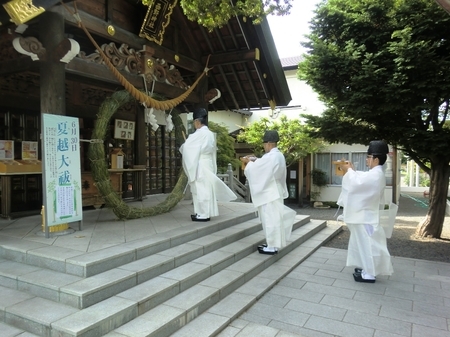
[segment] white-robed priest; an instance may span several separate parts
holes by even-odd
[[[258,247],[259,253],[272,255],[277,253],[280,248],[284,247],[291,234],[296,212],[284,205],[284,199],[288,197],[288,192],[286,184],[286,164],[284,156],[277,147],[277,143],[279,140],[278,132],[274,130],[269,130],[264,133],[263,144],[265,153],[261,158],[251,157],[242,157],[241,161],[246,164],[244,173],[248,180],[251,195],[254,206],[258,208],[259,215],[265,234],[266,240],[266,244]]]
[[[379,213],[385,206],[384,196],[385,184],[385,177],[383,166],[386,161],[388,152],[388,146],[384,141],[375,140],[370,142],[367,153],[366,163],[369,169],[367,172],[355,171],[351,162],[343,162],[341,167],[344,172],[342,183],[342,190],[337,203],[343,207],[343,218],[350,231],[350,237],[348,247],[347,266],[355,266],[354,280],[358,282],[374,283],[377,275],[391,275],[393,271],[390,254],[387,248],[386,236],[384,230],[379,222]]]
[[[191,215],[191,221],[209,221],[211,217],[218,216],[219,214],[217,201],[229,202],[237,198],[233,191],[220,179],[216,176],[217,170],[217,161],[216,163],[217,149],[216,138],[214,133],[210,131],[207,125],[207,111],[203,108],[196,108],[193,113],[195,132],[189,135],[184,144],[179,148],[182,155],[182,162],[183,168],[187,176],[192,195],[195,214]]]

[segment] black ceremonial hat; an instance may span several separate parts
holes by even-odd
[[[387,145],[385,141],[381,140],[374,140],[370,142],[367,152],[370,155],[380,155],[389,153],[388,145]]]
[[[206,117],[208,114],[206,110],[207,109],[201,108],[195,108],[193,112],[193,118],[194,120],[197,119]]]
[[[267,130],[264,135],[263,140],[263,142],[268,142],[275,143],[279,141],[279,135],[277,131],[275,130]]]

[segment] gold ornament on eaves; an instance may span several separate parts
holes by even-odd
[[[107,31],[110,36],[114,36],[115,34],[115,30],[114,26],[110,25],[108,25],[107,30]]]
[[[37,7],[33,5],[32,0],[12,0],[3,5],[3,6],[10,17],[11,21],[18,25],[22,24],[37,16],[46,10],[42,7]]]

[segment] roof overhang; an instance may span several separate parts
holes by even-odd
[[[204,87],[195,90],[199,100],[187,102],[186,108],[190,110],[195,103],[208,105],[205,93],[212,89],[218,89],[222,96],[209,105],[209,110],[220,111],[234,111],[247,116],[251,115],[251,110],[269,108],[271,100],[280,106],[287,106],[291,100],[291,95],[267,20],[258,25],[254,25],[244,17],[232,17],[227,24],[210,32],[196,22],[188,20],[183,13],[182,9],[178,3],[173,11],[170,23],[166,28],[162,45],[141,38],[133,25],[125,26],[120,22],[115,24],[98,15],[93,15],[84,7],[78,6],[79,15],[86,27],[100,45],[112,43],[119,49],[124,42],[131,48],[138,50],[144,45],[149,46],[153,51],[153,58],[166,60],[169,65],[175,67],[186,84],[191,86],[202,71],[207,61],[210,69]],[[24,0],[0,0],[0,30],[19,25],[28,26],[24,35],[29,36],[39,35],[40,14],[44,11],[60,14],[64,18],[66,33],[71,35],[80,45],[80,49],[88,55],[95,49],[78,25],[75,19],[58,0],[28,0],[32,12],[27,20],[28,11],[11,10],[15,4]],[[135,0],[116,0],[111,2],[111,6],[127,2],[126,11],[131,6],[130,14],[140,13],[145,6]],[[112,36],[104,27],[108,22],[116,29]],[[76,73],[81,77],[92,75],[81,70]],[[169,98],[175,97],[164,91],[165,96]],[[105,81],[110,79],[105,77]]]
[[[437,3],[442,7],[449,13],[450,13],[450,0],[436,0]]]

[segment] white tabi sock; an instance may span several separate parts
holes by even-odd
[[[273,252],[278,251],[278,248],[274,247],[264,247],[263,250],[267,252]]]
[[[372,275],[367,273],[363,270],[361,273],[362,278],[364,279],[371,280],[375,280],[375,276]]]

